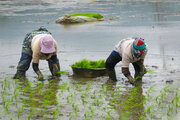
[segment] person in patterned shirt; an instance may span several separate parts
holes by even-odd
[[[33,31],[26,34],[23,44],[20,61],[19,62],[17,67],[17,71],[13,78],[16,79],[21,79],[25,78],[25,74],[28,69],[29,69],[31,61],[32,61],[32,65],[33,69],[38,76],[39,81],[40,80],[43,80],[43,76],[40,70],[39,69],[39,60],[46,60],[48,61],[49,69],[53,76],[58,76],[60,75],[56,72],[60,71],[60,66],[59,61],[57,57],[57,43],[51,35],[51,34],[46,28],[42,27],[41,27],[38,29]]]

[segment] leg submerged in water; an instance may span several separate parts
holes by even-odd
[[[20,60],[17,67],[17,71],[13,78],[16,79],[25,79],[26,75],[25,74],[26,72],[29,68],[32,58],[33,57],[28,54],[24,52],[22,52]]]
[[[107,69],[107,72],[110,80],[117,81],[116,76],[116,74],[114,69],[112,70]]]
[[[17,70],[17,71],[14,76],[13,79],[25,79],[25,71]]]
[[[108,75],[109,75],[109,79],[114,80],[112,81],[117,81],[116,77],[116,73],[114,68],[117,63],[122,60],[121,56],[119,55],[120,54],[115,51],[112,51],[108,58],[107,57],[106,63],[106,67]]]

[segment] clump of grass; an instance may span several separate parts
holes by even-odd
[[[74,63],[76,64],[71,65],[72,67],[81,68],[105,68],[105,60],[91,61],[86,59],[82,59],[81,61]]]
[[[59,71],[56,73],[61,75],[62,74],[66,75],[70,73],[66,71]]]
[[[75,14],[71,14],[71,16],[83,16],[95,18],[99,19],[103,18],[103,16],[97,13],[73,13]]]

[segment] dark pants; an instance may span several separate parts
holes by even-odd
[[[23,52],[22,51],[20,61],[19,62],[17,68],[18,71],[24,71],[24,72],[28,70],[30,66],[30,64],[32,60],[32,55],[27,54],[29,53]],[[25,50],[21,50],[23,51]]]
[[[114,70],[115,65],[119,62],[122,61],[122,57],[120,56],[118,52],[114,51],[113,50],[107,59],[106,62],[106,68],[109,70]]]

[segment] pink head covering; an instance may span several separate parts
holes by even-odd
[[[41,48],[40,52],[41,51],[43,53],[52,53],[56,51],[54,43],[54,40],[52,36],[51,35],[48,35],[44,36],[40,39],[39,44]]]

